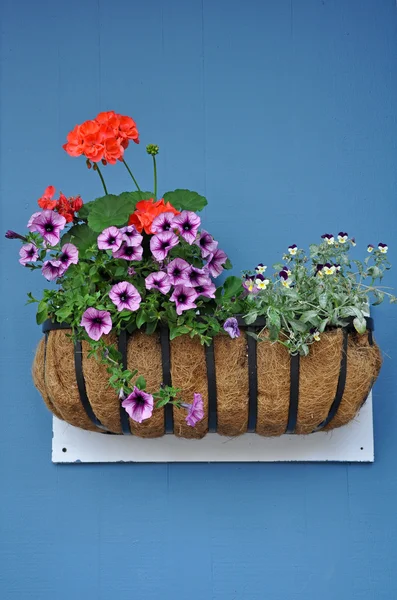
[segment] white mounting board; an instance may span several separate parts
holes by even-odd
[[[327,433],[321,432],[305,436],[297,435],[285,435],[275,438],[267,438],[254,434],[247,434],[234,438],[229,438],[215,434],[208,434],[201,440],[188,440],[169,435],[154,439],[145,439],[132,436],[114,436],[86,431],[72,426],[54,417],[53,424],[52,463],[89,463],[132,462],[162,463],[173,462],[341,462],[374,462],[372,404],[371,393],[355,420],[346,426]]]

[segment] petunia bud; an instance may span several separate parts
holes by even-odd
[[[8,239],[20,239],[24,241],[27,241],[27,238],[11,230],[7,230],[5,234],[5,237]]]
[[[156,156],[159,152],[159,146],[154,144],[149,144],[148,146],[147,144],[146,150],[149,155]]]

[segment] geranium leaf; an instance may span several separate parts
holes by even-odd
[[[206,198],[200,195],[196,192],[184,189],[177,189],[170,192],[166,192],[163,197],[165,202],[170,202],[174,208],[181,211],[186,210],[197,212],[201,211],[207,204]]]
[[[149,199],[154,196],[149,192],[124,192],[118,196],[111,194],[99,198],[92,202],[90,208],[88,216],[88,224],[94,231],[99,233],[108,227],[113,226],[121,226],[126,224],[131,213],[133,213],[138,202],[143,199]]]
[[[72,243],[78,248],[80,252],[84,252],[91,246],[96,243],[98,234],[92,230],[89,226],[85,224],[75,225],[68,230],[62,237],[61,244]]]

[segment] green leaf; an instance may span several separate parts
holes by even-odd
[[[135,384],[135,386],[139,388],[137,389],[144,390],[145,390],[146,386],[146,382],[145,378],[141,375],[136,379]]]
[[[171,399],[167,396],[159,400],[158,401],[156,404],[156,408],[161,408],[167,404],[170,400]]]
[[[48,308],[46,302],[42,300],[42,301],[39,302],[36,317],[36,321],[39,326],[41,324],[48,319]]]
[[[306,332],[307,328],[302,322],[290,319],[292,320],[289,321],[292,327],[295,332],[299,332],[303,333]]]
[[[178,210],[187,210],[195,212],[201,211],[207,204],[206,198],[200,195],[196,192],[184,189],[177,189],[170,192],[166,192],[163,196],[165,202],[169,202]]]
[[[319,297],[319,304],[322,309],[325,309],[327,305],[327,294],[325,293],[321,293]]]
[[[150,323],[147,323],[145,333],[148,335],[150,335],[154,333],[157,327],[158,321],[157,323],[157,320]]]
[[[228,257],[226,261],[223,265],[224,269],[226,270],[230,270],[232,268],[232,264],[229,258]]]
[[[130,215],[135,209],[136,204],[139,200],[152,197],[149,192],[124,192],[118,196],[111,194],[99,198],[95,200],[90,208],[88,218],[88,225],[96,232],[100,233],[106,228],[112,226],[119,226],[123,225],[127,222]]]
[[[305,323],[312,322],[313,319],[317,319],[318,318],[318,314],[317,311],[313,310],[310,310],[303,312],[300,318],[300,320]]]
[[[174,339],[180,335],[187,334],[190,332],[190,328],[184,325],[180,325],[182,326],[170,326],[170,340]]]
[[[78,217],[82,219],[87,219],[91,208],[93,205],[95,201],[91,201],[84,204],[83,204],[82,208],[78,211]]]
[[[64,244],[68,243],[72,243],[77,247],[80,252],[85,252],[90,247],[96,243],[97,241],[98,234],[93,231],[89,226],[85,224],[75,225],[68,230],[62,237],[61,243]]]
[[[248,313],[244,318],[245,321],[247,325],[249,325],[255,322],[258,316],[257,312],[255,311]]]
[[[354,327],[358,333],[363,334],[366,332],[366,322],[364,318],[359,319],[361,318],[356,317],[355,319],[354,317],[353,323]]]
[[[281,321],[279,312],[274,308],[270,306],[267,312],[267,319],[270,326],[279,329],[281,328]]]
[[[145,310],[142,309],[138,311],[136,318],[136,325],[139,329],[147,320],[147,314]]]
[[[241,279],[235,276],[229,276],[225,281],[223,285],[224,294],[223,295],[223,299],[226,300],[230,299],[234,296],[239,295],[242,291],[242,284]]]

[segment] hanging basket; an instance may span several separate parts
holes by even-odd
[[[186,438],[201,438],[209,431],[232,437],[251,431],[264,436],[277,436],[287,433],[306,434],[339,427],[354,419],[368,395],[381,367],[381,352],[372,337],[373,321],[368,317],[366,334],[358,335],[352,327],[332,329],[322,334],[320,341],[312,344],[308,357],[291,356],[281,343],[257,342],[245,330],[260,331],[265,323],[259,321],[248,327],[241,323],[242,335],[234,340],[225,335],[217,335],[210,346],[202,346],[198,340],[181,335],[170,342],[166,327],[150,336],[138,331],[129,336],[123,330],[117,340],[111,333],[107,338],[109,342],[117,342],[126,369],[135,369],[146,379],[148,392],[156,392],[162,383],[181,388],[183,400],[190,403],[194,392],[202,393],[206,416],[193,428],[185,423],[186,410],[167,405],[160,409],[155,409],[151,418],[139,424],[129,419],[114,390],[109,386],[107,369],[93,357],[88,357],[88,343],[72,341],[70,326],[46,322],[43,327],[45,336],[39,343],[33,365],[33,379],[47,406],[58,418],[83,429],[105,433],[155,437],[171,434]]]

